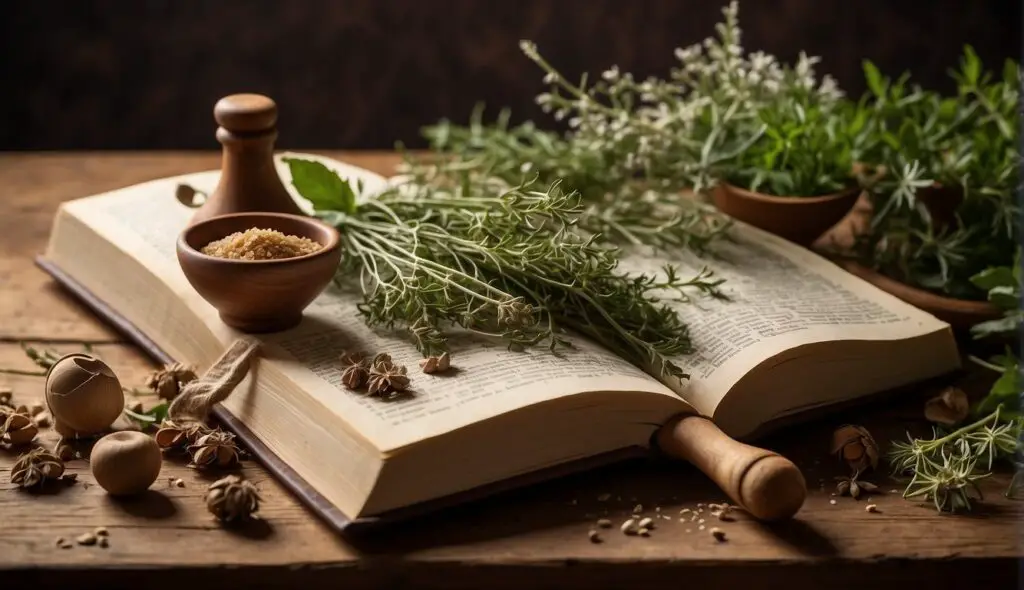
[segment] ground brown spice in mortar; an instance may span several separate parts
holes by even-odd
[[[202,254],[223,258],[247,260],[270,260],[291,258],[311,254],[322,249],[322,245],[307,238],[285,234],[276,230],[252,228],[243,232],[237,232],[215,241],[211,242],[202,248]]]

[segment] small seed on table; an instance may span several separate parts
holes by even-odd
[[[606,518],[602,518],[597,521],[597,525],[602,528],[609,528],[613,525],[611,520]]]
[[[875,513],[879,512],[876,505],[874,504],[869,504],[864,507],[866,511],[871,513]]]
[[[640,536],[647,537],[651,534],[648,528],[642,527],[638,529],[638,533]]]
[[[631,535],[636,534],[636,529],[635,527],[636,523],[635,519],[627,519],[620,527],[620,531],[627,535]]]
[[[593,543],[600,543],[602,540],[598,531],[593,529],[588,531],[588,536],[589,540]]]
[[[726,536],[724,531],[716,527],[712,527],[710,531],[711,535],[718,541],[721,542],[725,541]]]
[[[85,533],[75,538],[78,544],[86,546],[90,546],[96,544],[97,538],[94,534],[90,533]]]
[[[654,528],[654,523],[653,519],[649,517],[645,517],[638,522],[638,526],[642,529],[650,529]]]
[[[106,528],[101,526],[102,527],[96,527],[94,530],[94,534],[98,536],[106,536],[109,534],[107,529]]]

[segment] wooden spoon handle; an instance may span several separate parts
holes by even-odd
[[[659,447],[665,454],[688,461],[709,476],[738,505],[759,520],[772,521],[788,519],[798,512],[807,496],[806,483],[800,470],[789,460],[775,453],[739,442],[729,437],[708,419],[701,416],[685,415],[671,420],[659,429],[656,440]]]

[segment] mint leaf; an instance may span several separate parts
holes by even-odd
[[[1017,291],[1014,286],[998,286],[989,290],[988,295],[988,300],[1001,309],[1010,310],[1015,309],[1019,307],[1019,297]]]
[[[301,196],[310,201],[315,210],[331,210],[349,214],[354,213],[356,208],[356,196],[348,181],[340,177],[336,172],[319,162],[293,158],[283,158],[284,162],[288,165],[292,176],[292,182]]]
[[[868,86],[871,91],[877,98],[885,98],[885,88],[880,71],[871,61],[863,60],[863,68]]]
[[[1001,287],[1007,287],[1014,288],[1018,285],[1011,269],[1007,267],[990,267],[972,276],[970,280],[974,285],[981,289],[988,291]]]

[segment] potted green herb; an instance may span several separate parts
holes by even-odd
[[[722,164],[714,173],[720,178],[713,196],[716,206],[725,213],[800,244],[810,244],[846,216],[858,199],[861,189],[855,170],[857,160],[871,140],[869,114],[863,106],[843,101],[823,100],[806,90],[799,81],[794,81],[786,93],[778,96],[760,109],[755,120],[741,123],[733,133],[754,133],[763,129],[758,140],[745,150]]]
[[[1019,242],[1017,192],[1020,186],[1019,119],[1020,72],[1017,63],[1007,60],[1001,78],[984,71],[976,54],[967,46],[959,69],[952,74],[958,83],[957,95],[949,97],[908,85],[908,74],[894,81],[884,78],[870,62],[865,64],[874,132],[880,140],[869,159],[883,174],[870,186],[871,219],[858,241],[856,251],[861,267],[852,269],[887,290],[961,328],[1001,316],[998,307],[989,300],[989,292],[972,278],[988,269],[1012,266]]]

